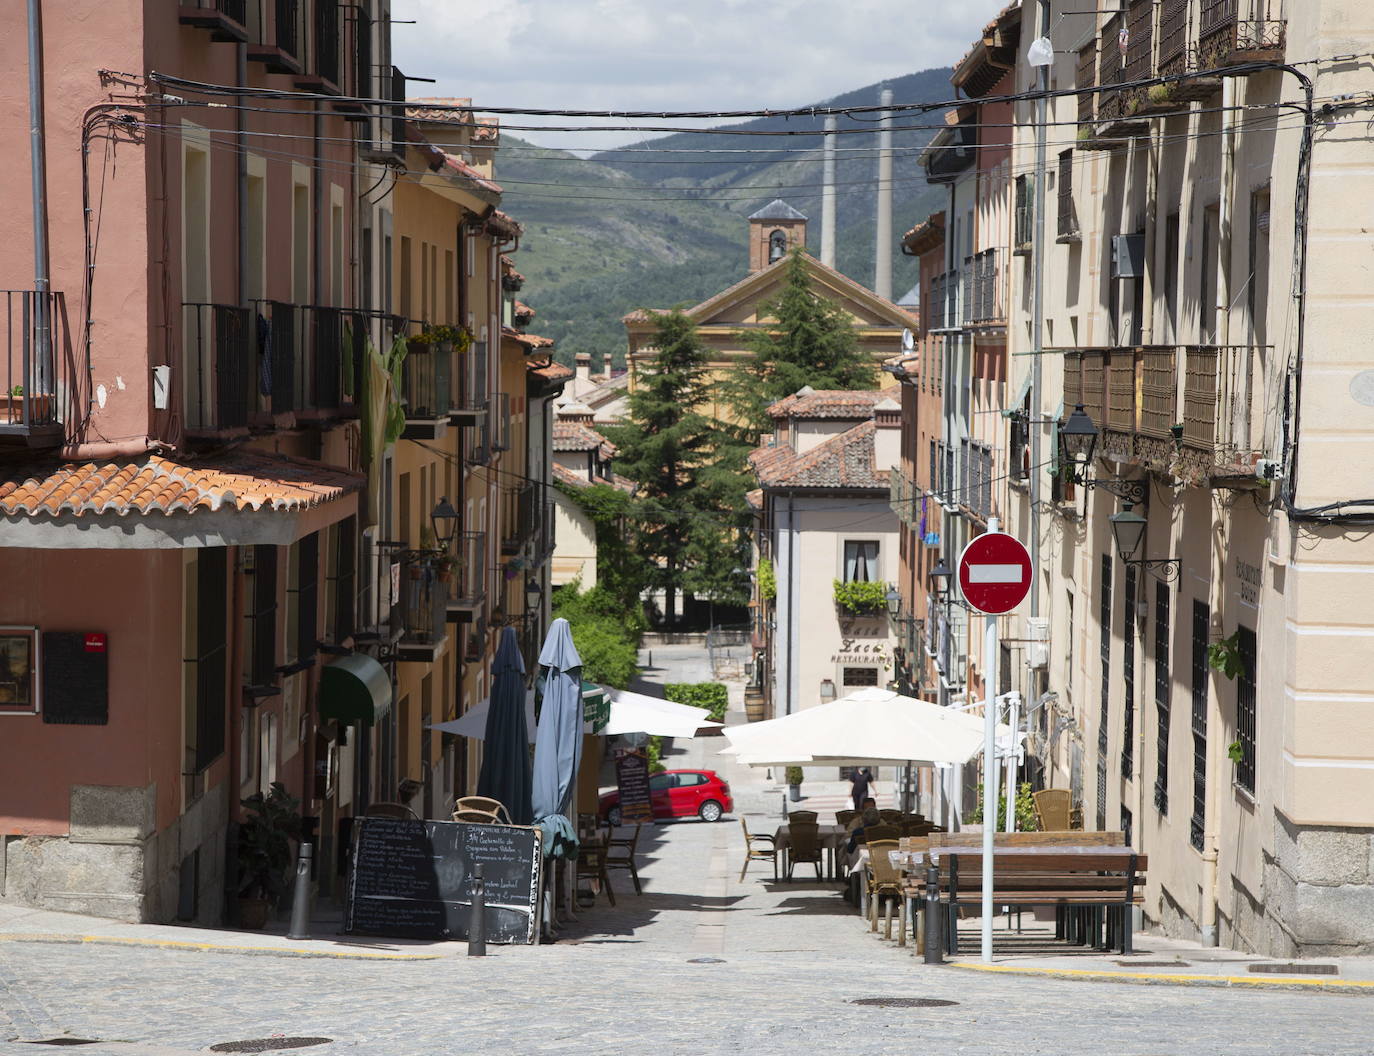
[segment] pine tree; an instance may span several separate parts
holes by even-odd
[[[775,297],[760,308],[760,318],[771,318],[773,322],[745,335],[747,354],[726,383],[726,396],[739,421],[738,441],[753,447],[758,435],[771,427],[766,407],[808,385],[817,390],[874,388],[878,375],[868,355],[859,347],[852,321],[841,306],[813,292],[801,249],[792,250],[785,268],[783,287]]]
[[[618,449],[617,469],[640,485],[635,511],[640,547],[651,563],[650,584],[665,591],[665,616],[670,627],[675,621],[677,595],[701,578],[698,569],[730,560],[721,551],[735,539],[730,508],[717,505],[725,498],[713,469],[718,439],[712,420],[701,411],[709,393],[708,352],[691,319],[676,309],[656,318],[655,359],[627,400],[625,424],[604,430]]]

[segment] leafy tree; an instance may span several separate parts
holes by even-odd
[[[850,316],[839,305],[813,292],[801,249],[792,250],[785,268],[783,287],[775,297],[760,308],[760,318],[771,318],[773,322],[743,335],[748,353],[726,383],[726,395],[739,421],[738,440],[753,447],[759,435],[771,427],[766,407],[808,385],[817,390],[874,388],[878,376],[869,356],[859,347]]]
[[[555,589],[552,598],[553,614],[568,620],[574,643],[583,662],[583,679],[617,688],[626,688],[638,672],[638,645],[645,626],[641,612],[638,622],[625,618],[625,611],[615,597],[600,586],[583,593],[577,581]]]
[[[637,545],[638,533],[635,500],[622,489],[599,483],[589,487],[559,486],[560,490],[578,505],[594,526],[597,560],[598,586],[587,594],[605,598],[616,607],[604,614],[617,615],[644,630],[647,625],[643,612],[642,596],[648,584],[650,567]]]
[[[639,385],[628,397],[625,424],[604,430],[618,448],[617,465],[620,472],[640,485],[636,506],[639,551],[650,560],[649,585],[664,590],[666,622],[671,626],[676,621],[676,598],[683,590],[721,592],[726,586],[719,573],[735,568],[739,534],[734,522],[743,501],[736,475],[721,473],[716,464],[719,436],[713,420],[702,411],[709,391],[708,350],[697,334],[695,323],[677,308],[656,316],[655,359]]]

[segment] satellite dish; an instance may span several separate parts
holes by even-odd
[[[915,348],[915,339],[912,331],[908,328],[904,328],[901,337],[901,346],[904,352],[912,352]]]

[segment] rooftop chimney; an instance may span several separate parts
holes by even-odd
[[[893,193],[892,120],[890,108],[894,96],[890,89],[883,88],[880,101],[883,108],[880,125],[875,246],[876,258],[875,267],[874,292],[884,299],[890,301],[893,295],[892,284],[892,221]]]

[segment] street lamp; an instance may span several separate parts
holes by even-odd
[[[947,594],[950,588],[950,581],[953,576],[953,572],[945,563],[942,556],[934,568],[929,572],[929,576],[934,582],[934,588],[937,594]]]
[[[431,514],[431,521],[433,526],[435,537],[443,550],[447,550],[455,537],[457,530],[459,518],[458,512],[446,497],[441,497]]]
[[[901,609],[902,599],[900,594],[895,587],[890,587],[885,596],[886,609],[889,616],[894,622],[898,619]]]
[[[1081,404],[1077,404],[1069,418],[1058,430],[1061,467],[1067,468],[1069,479],[1076,485],[1086,489],[1101,488],[1128,503],[1143,504],[1147,496],[1145,480],[1097,480],[1088,478],[1101,432]]]
[[[1118,554],[1124,564],[1137,566],[1147,569],[1159,569],[1159,577],[1168,583],[1177,579],[1181,570],[1181,559],[1148,559],[1135,557],[1143,545],[1148,523],[1146,518],[1134,512],[1134,504],[1127,502],[1124,511],[1112,515],[1109,519]]]

